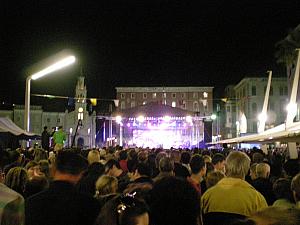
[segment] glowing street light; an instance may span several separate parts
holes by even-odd
[[[216,114],[212,114],[211,117],[212,120],[216,120],[217,117]]]
[[[31,75],[27,77],[26,81],[25,100],[24,120],[24,129],[29,132],[30,130],[30,92],[31,80],[36,80],[48,74],[61,69],[74,63],[76,59],[74,55],[68,55],[57,61],[56,62],[49,65],[45,68],[38,72]]]

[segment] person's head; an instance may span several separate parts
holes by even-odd
[[[85,159],[81,156],[71,151],[65,150],[67,151],[60,151],[57,155],[55,163],[55,170],[54,179],[57,180],[66,180],[74,184],[78,182],[81,177],[83,173],[87,168],[88,164],[86,159]]]
[[[250,167],[250,159],[244,152],[236,151],[232,151],[234,152],[230,152],[226,159],[226,175],[229,177],[239,178],[244,179],[248,172]]]
[[[191,155],[189,152],[186,151],[181,153],[181,157],[180,162],[183,164],[189,164],[190,163]]]
[[[40,167],[40,172],[47,178],[51,177],[50,176],[50,165],[48,160],[40,160],[38,163]]]
[[[118,181],[116,177],[106,175],[102,175],[101,178],[100,176],[96,182],[96,195],[98,196],[102,196],[104,195],[116,193],[118,188]]]
[[[254,221],[256,225],[293,225],[300,224],[300,209],[283,207],[278,207],[272,206],[263,209],[257,212],[250,216],[250,219]]]
[[[207,188],[209,188],[213,186],[218,183],[221,179],[225,177],[225,174],[223,172],[219,171],[213,171],[209,173],[208,172],[206,179],[206,184]]]
[[[256,169],[257,163],[253,163],[252,165],[251,163],[250,170],[250,174],[251,180],[255,180],[257,178]]]
[[[98,150],[90,150],[87,157],[88,163],[90,165],[95,162],[100,162],[100,154]]]
[[[207,163],[207,162],[211,163],[212,162],[212,158],[208,155],[203,155],[204,162]]]
[[[300,201],[300,173],[296,175],[292,180],[291,187],[292,192],[293,190],[293,195],[296,202]]]
[[[43,130],[44,128],[44,131],[47,131],[47,126],[44,126]]]
[[[260,163],[258,164],[257,164],[256,168],[256,172],[257,178],[268,178],[270,174],[270,166],[266,163]]]
[[[170,159],[172,158],[167,157],[163,157],[159,162],[159,171],[162,172],[173,172],[174,168],[174,162]]]
[[[167,154],[164,152],[160,152],[158,153],[157,154],[155,160],[156,168],[159,168],[159,164],[160,160],[164,157],[167,157]]]
[[[276,199],[285,199],[290,201],[293,202],[293,196],[291,188],[291,180],[286,178],[280,178],[276,180],[273,185],[273,191],[275,195]]]
[[[151,215],[151,219],[155,225],[167,225],[165,224],[180,225],[184,224],[187,225],[197,225],[200,220],[200,201],[199,196],[197,192],[191,185],[187,180],[174,177],[167,177],[160,180],[155,183],[151,192],[150,203]]]
[[[122,174],[122,170],[118,161],[114,159],[110,159],[110,161],[109,159],[105,165],[105,174],[108,175],[118,177],[121,172]]]
[[[22,195],[24,194],[25,187],[26,183],[28,180],[28,176],[26,170],[21,167],[12,167],[8,172],[5,178],[5,185],[9,187]]]
[[[202,156],[198,154],[197,154],[193,156],[192,157],[190,161],[190,165],[192,174],[198,174],[202,176],[203,177],[206,173],[206,165]]]
[[[214,169],[217,170],[224,172],[225,172],[225,157],[224,155],[220,153],[216,153],[212,158],[212,164],[214,165]]]
[[[119,156],[119,160],[126,160],[128,155],[126,150],[122,150],[121,152],[120,150]]]
[[[263,154],[259,152],[255,152],[254,154],[253,152],[252,158],[252,162],[255,163],[262,163],[264,159],[264,155]]]
[[[136,172],[141,176],[146,176],[150,177],[151,173],[151,171],[149,165],[145,163],[138,163],[136,168]]]
[[[35,161],[31,161],[27,163],[25,167],[26,172],[27,170],[28,178],[30,179],[34,176],[39,176],[40,174],[40,165]]]
[[[97,219],[95,225],[108,225],[106,224],[115,225],[149,225],[149,209],[146,203],[142,200],[137,198],[131,194],[123,194],[118,196],[117,196],[110,200],[103,206]]]

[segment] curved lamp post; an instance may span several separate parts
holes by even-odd
[[[76,59],[75,56],[71,55],[66,57],[48,66],[44,69],[27,77],[26,81],[25,100],[24,122],[24,128],[28,133],[30,130],[30,90],[31,80],[35,80],[40,78],[48,74],[63,68],[75,62]]]

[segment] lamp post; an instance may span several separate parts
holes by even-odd
[[[59,60],[42,70],[27,77],[26,81],[25,100],[24,120],[24,128],[28,133],[30,130],[30,94],[31,80],[35,80],[40,78],[48,74],[63,68],[75,62],[75,57],[72,55],[65,57],[64,58]]]

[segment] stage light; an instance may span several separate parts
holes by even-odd
[[[172,121],[171,120],[171,117],[169,116],[164,116],[163,119],[163,121],[168,122]]]
[[[116,121],[119,125],[121,123],[122,119],[122,117],[118,115],[117,117],[116,115]]]
[[[192,123],[192,117],[190,116],[186,116],[186,122],[191,123]]]
[[[143,123],[145,119],[145,117],[141,115],[139,116],[138,116],[136,120],[141,123]]]

